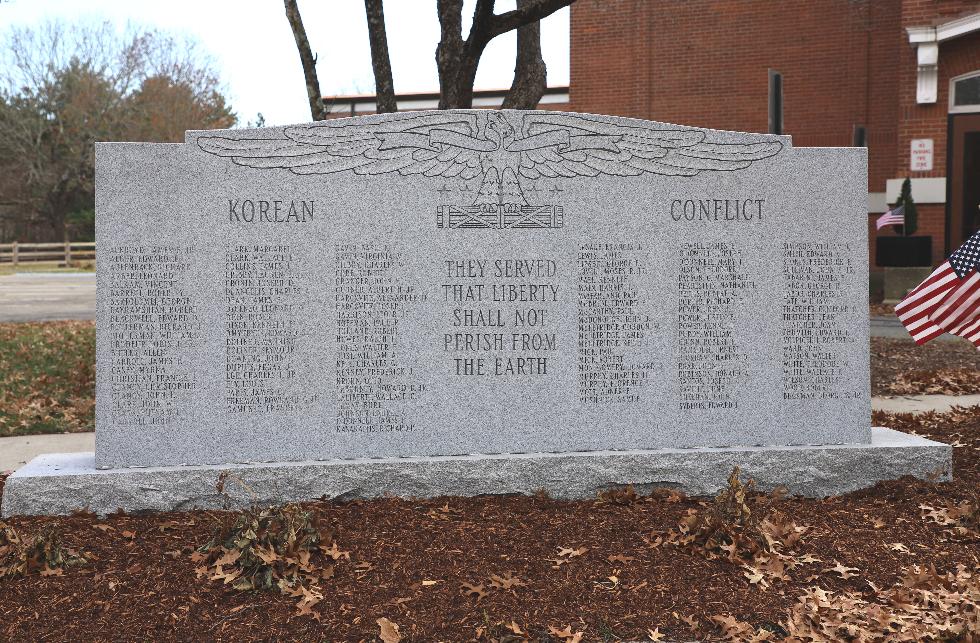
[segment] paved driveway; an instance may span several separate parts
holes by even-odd
[[[55,320],[95,320],[96,273],[19,273],[0,276],[0,322],[46,321]]]

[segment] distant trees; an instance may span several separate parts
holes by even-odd
[[[571,4],[576,0],[516,0],[516,9],[498,14],[494,12],[496,0],[477,0],[470,29],[464,40],[462,29],[463,0],[436,0],[434,9],[441,27],[441,37],[435,52],[440,90],[439,109],[472,108],[474,84],[479,63],[486,47],[494,37],[518,29],[514,80],[503,104],[504,108],[535,109],[546,89],[546,66],[541,54],[540,39],[540,20]],[[365,0],[365,6],[375,79],[378,112],[393,112],[397,110],[387,42],[382,0]],[[327,115],[321,96],[316,66],[317,60],[310,47],[297,5],[296,0],[284,0],[287,19],[292,27],[302,66],[313,120],[324,120]]]
[[[94,206],[94,141],[141,141],[174,142],[183,140],[184,130],[233,126],[238,121],[220,90],[219,82],[209,60],[198,52],[193,42],[180,42],[160,32],[130,30],[120,35],[110,23],[73,27],[55,21],[34,29],[11,29],[0,47],[0,209],[0,236],[25,240],[58,240],[68,237],[70,224],[81,228],[72,235],[76,239],[90,237]]]

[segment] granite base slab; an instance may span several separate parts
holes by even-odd
[[[780,447],[776,446],[455,456],[106,469],[95,469],[94,453],[48,454],[39,456],[7,478],[2,499],[2,515],[59,515],[83,508],[102,515],[120,509],[129,512],[237,508],[322,498],[353,499],[392,495],[407,497],[472,496],[487,494],[528,494],[542,489],[558,499],[588,498],[605,489],[631,484],[639,491],[668,486],[692,495],[709,495],[723,487],[732,468],[737,465],[764,490],[784,484],[792,494],[819,497],[850,492],[905,475],[949,481],[952,474],[952,447],[920,437],[876,426],[869,444]]]

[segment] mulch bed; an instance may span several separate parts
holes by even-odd
[[[872,337],[871,342],[871,367],[872,395],[949,394],[957,395],[970,394],[980,394],[980,351],[964,340],[934,340],[918,347],[911,339],[899,339]]]
[[[662,492],[636,499],[627,494],[605,499],[569,502],[540,497],[441,498],[432,500],[386,499],[349,502],[322,501],[303,505],[331,530],[337,546],[333,576],[322,582],[323,596],[308,616],[297,616],[297,600],[274,591],[238,591],[195,570],[202,564],[192,550],[210,541],[216,525],[236,516],[229,512],[17,518],[8,521],[20,534],[34,534],[53,527],[87,562],[56,575],[0,579],[0,640],[379,640],[380,622],[396,625],[402,641],[542,641],[651,640],[720,639],[724,630],[712,617],[731,617],[782,635],[787,613],[804,591],[818,586],[829,592],[849,592],[868,600],[900,582],[911,567],[934,565],[941,575],[961,564],[977,570],[980,537],[958,534],[926,518],[928,510],[975,498],[980,482],[980,407],[945,414],[905,415],[875,414],[874,422],[955,444],[955,482],[941,483],[904,479],[838,498],[766,500],[798,525],[807,527],[795,553],[820,559],[792,569],[789,580],[773,580],[767,588],[749,578],[744,567],[722,558],[710,559],[692,548],[656,543],[654,535],[676,527],[689,509],[703,510],[705,501]],[[833,571],[840,564],[853,572]]]

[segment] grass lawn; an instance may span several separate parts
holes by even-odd
[[[94,430],[95,366],[95,327],[93,322],[65,321],[57,322],[0,324],[0,436],[89,431]]]

